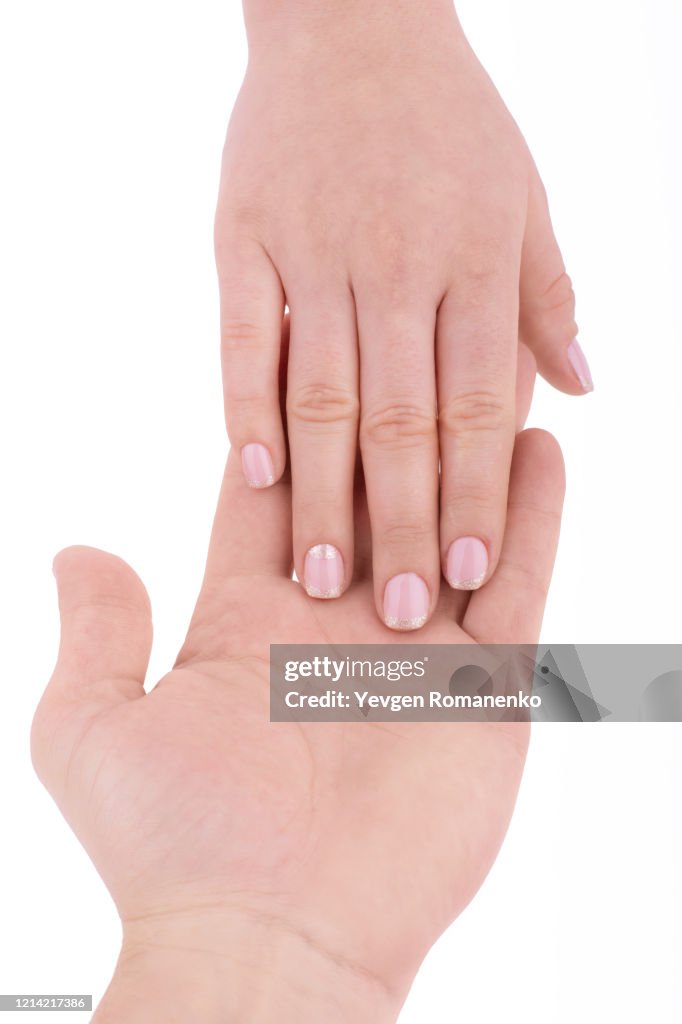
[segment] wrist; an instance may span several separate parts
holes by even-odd
[[[272,59],[283,51],[300,56],[320,49],[337,54],[356,51],[371,52],[380,60],[394,50],[403,51],[406,44],[412,49],[440,47],[444,44],[463,35],[452,0],[422,0],[418,3],[405,3],[400,0],[286,0],[242,0],[250,57]]]
[[[123,944],[112,981],[94,1017],[95,1024],[173,1024],[190,1020],[198,1024],[265,1024],[275,1020],[281,1024],[395,1024],[402,1000],[367,970],[345,958],[321,949],[309,938],[265,919],[259,922],[226,920],[210,912],[161,923],[145,920],[125,925]]]

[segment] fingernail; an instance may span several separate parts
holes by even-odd
[[[338,597],[342,592],[344,580],[344,562],[341,554],[332,544],[318,544],[308,550],[305,557],[303,582],[305,589],[309,596],[322,599],[329,599]]]
[[[446,577],[451,587],[460,590],[477,590],[484,581],[488,568],[488,553],[485,544],[479,539],[475,537],[462,537],[453,542],[448,550],[446,568]]]
[[[587,360],[577,340],[575,338],[568,347],[567,354],[569,362],[580,384],[585,392],[590,392],[594,390],[594,385]]]
[[[241,450],[242,469],[248,486],[254,488],[267,488],[274,482],[274,469],[272,459],[268,450],[265,446],[259,443],[251,443],[244,446]]]
[[[430,604],[430,597],[428,587],[422,578],[414,573],[403,573],[390,579],[386,586],[384,594],[384,617],[387,627],[398,630],[412,630],[420,628],[427,620]]]

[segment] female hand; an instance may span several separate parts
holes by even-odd
[[[353,561],[353,487],[358,432],[372,527],[375,604],[382,621],[393,624],[387,609],[409,575],[422,611],[411,620],[421,625],[437,607],[441,572],[454,589],[475,589],[491,578],[502,551],[515,420],[514,397],[519,331],[548,381],[574,395],[591,388],[588,368],[577,346],[573,291],[553,235],[542,185],[520,132],[469,46],[448,0],[404,4],[378,0],[281,3],[277,0],[245,0],[250,63],[226,139],[216,225],[227,424],[233,446],[241,451],[245,476],[253,487],[265,487],[281,478],[288,455],[278,397],[281,323],[285,302],[292,312],[286,421],[293,488],[293,548],[297,575],[312,597],[337,597],[351,584]],[[329,587],[319,589],[314,553],[327,544]]]
[[[520,723],[305,724],[268,722],[268,644],[408,642],[379,623],[373,612],[369,526],[362,494],[356,499],[357,559],[353,583],[337,602],[312,602],[291,579],[291,493],[285,482],[258,494],[244,487],[236,451],[228,461],[200,595],[187,637],[173,669],[146,695],[143,686],[152,641],[148,595],[130,568],[114,556],[88,548],[66,549],[55,561],[62,627],[58,664],[35,715],[31,746],[37,771],[94,862],[116,903],[123,923],[123,947],[114,979],[94,1019],[98,1024],[257,1021],[327,1024],[393,1021],[425,952],[473,896],[495,858],[512,810],[526,751],[527,727]],[[439,643],[535,643],[557,544],[564,472],[558,446],[548,434],[529,430],[518,437],[512,466],[506,533],[496,574],[487,587],[472,596],[446,591],[419,641]]]

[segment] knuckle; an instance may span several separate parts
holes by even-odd
[[[343,522],[342,512],[346,511],[346,496],[340,493],[334,488],[329,489],[317,487],[310,495],[307,491],[303,492],[301,487],[294,487],[293,504],[294,516],[307,523]]]
[[[510,265],[513,265],[513,253],[507,238],[500,236],[498,237],[488,237],[478,240],[468,240],[465,249],[457,263],[458,268],[457,277],[467,292],[484,292],[488,295],[499,286],[499,282],[510,275],[507,271]]]
[[[546,522],[551,527],[555,527],[561,523],[561,513],[556,509],[551,507],[527,500],[521,501],[517,500],[508,502],[508,512],[514,511],[520,517],[527,520],[529,524],[535,523],[539,520]]]
[[[571,279],[565,270],[558,277],[552,280],[541,295],[541,302],[543,310],[547,312],[568,311],[572,316],[575,309],[575,293]]]
[[[226,414],[228,421],[228,430],[232,426],[253,424],[270,405],[270,396],[260,391],[243,391],[237,390],[234,384],[227,384],[225,391]]]
[[[228,437],[232,445],[239,446],[251,442],[262,430],[265,422],[276,432],[280,426],[279,411],[276,399],[267,393],[247,389],[241,390],[235,382],[225,381],[224,400],[225,423]]]
[[[214,244],[217,267],[230,266],[233,261],[234,252],[246,242],[255,241],[264,235],[267,219],[266,210],[259,204],[245,199],[233,200],[219,204],[214,221]]]
[[[465,518],[470,521],[480,523],[479,531],[486,524],[494,523],[502,497],[499,492],[499,481],[495,479],[489,467],[480,472],[481,467],[477,467],[479,474],[476,478],[468,475],[464,478],[458,478],[449,486],[443,490],[441,501],[443,512],[455,518]]]
[[[385,406],[367,413],[362,420],[360,434],[361,445],[373,447],[389,451],[397,451],[434,444],[437,438],[436,416],[417,406],[406,404],[402,405]]]
[[[517,560],[507,559],[499,563],[495,573],[496,577],[505,582],[512,585],[517,592],[522,591],[541,602],[545,601],[547,594],[547,583],[534,569]]]
[[[510,411],[500,396],[490,391],[472,391],[450,398],[439,410],[439,421],[442,429],[447,433],[461,439],[469,435],[492,434],[503,432],[508,429],[511,422]]]
[[[377,217],[362,225],[357,241],[358,282],[365,282],[365,289],[375,297],[380,297],[387,309],[397,307],[402,308],[419,303],[432,278],[433,245],[419,236],[414,228],[395,222],[389,222]]]
[[[572,282],[566,271],[562,270],[560,274],[551,280],[528,305],[527,309],[521,308],[521,327],[541,336],[545,343],[557,345],[563,342],[568,342],[578,334],[578,327],[576,320],[576,301]]]
[[[375,255],[381,276],[387,288],[391,291],[405,287],[412,279],[414,272],[414,265],[410,247],[406,245],[406,240],[402,231],[395,229],[384,231],[377,241]]]
[[[241,229],[248,233],[249,229],[253,230],[263,226],[267,218],[267,213],[262,203],[247,196],[242,196],[233,202],[230,219],[236,229]]]
[[[228,189],[228,194],[220,196],[213,223],[213,237],[215,260],[220,282],[231,281],[238,287],[242,277],[243,266],[263,256],[271,239],[271,220],[268,203],[260,197],[255,198],[241,190],[237,195]]]
[[[343,387],[327,383],[311,383],[292,389],[287,400],[287,416],[300,423],[319,424],[353,424],[358,420],[359,402],[357,395]]]
[[[412,553],[415,549],[422,548],[428,543],[433,541],[436,535],[436,525],[432,518],[419,513],[411,518],[405,515],[402,519],[392,518],[379,527],[379,541],[391,549],[406,549]]]
[[[221,320],[221,344],[224,355],[229,355],[247,350],[260,348],[264,345],[265,333],[264,327],[253,320],[245,318],[232,317]]]

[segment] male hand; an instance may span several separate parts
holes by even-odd
[[[229,457],[198,604],[176,665],[148,694],[143,689],[152,638],[150,605],[142,584],[129,567],[115,556],[89,548],[67,548],[55,561],[63,633],[57,666],[35,715],[31,745],[37,771],[91,857],[114,899],[123,923],[123,948],[112,983],[94,1019],[100,1024],[270,1022],[376,1024],[394,1020],[424,954],[475,893],[495,858],[511,814],[526,752],[527,726],[520,723],[471,724],[269,723],[269,643],[406,643],[373,615],[372,561],[367,507],[360,492],[356,504],[356,563],[353,583],[338,601],[312,602],[292,579],[291,493],[284,481],[261,494],[244,487],[237,452]],[[562,457],[554,440],[540,431],[528,431],[518,436],[512,468],[505,537],[495,577],[473,596],[446,590],[419,642],[450,643],[534,643],[537,638],[558,535],[563,489]],[[398,621],[410,613],[399,602],[394,609]]]

